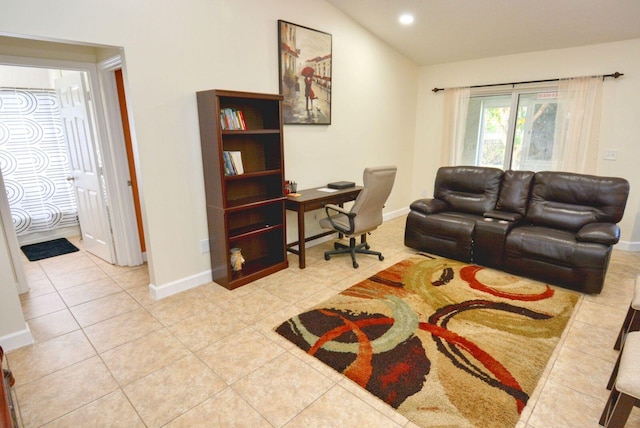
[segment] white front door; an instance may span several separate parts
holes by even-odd
[[[89,101],[82,73],[78,72],[67,75],[56,80],[55,87],[59,100],[66,138],[72,175],[69,179],[73,185],[78,207],[78,214],[84,249],[110,263],[114,263],[113,248],[109,218],[105,201],[105,193],[102,185],[103,179],[91,120],[89,114]]]

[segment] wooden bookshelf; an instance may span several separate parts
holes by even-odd
[[[212,275],[214,281],[230,290],[287,267],[284,180],[284,165],[282,121],[282,95],[219,90],[209,90],[197,92],[197,97],[206,198]],[[226,171],[223,152],[240,151],[243,174],[230,174]],[[221,117],[227,108],[241,113],[244,129],[228,129]],[[240,248],[245,261],[242,270],[235,272],[231,269],[230,248]]]

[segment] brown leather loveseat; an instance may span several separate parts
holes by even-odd
[[[620,231],[617,223],[622,219],[629,191],[629,183],[626,179],[559,172],[503,171],[496,168],[468,166],[441,167],[437,172],[433,198],[413,201],[406,223],[404,242],[407,246],[441,256],[503,270],[587,293],[601,293],[613,245],[619,241]]]

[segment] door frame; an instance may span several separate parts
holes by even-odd
[[[144,262],[137,233],[131,233],[137,226],[130,188],[127,184],[129,179],[128,167],[119,111],[119,107],[113,72],[115,66],[122,67],[120,55],[99,63],[76,62],[74,61],[0,55],[0,64],[7,65],[41,68],[74,70],[88,73],[89,87],[93,101],[97,143],[103,160],[103,171],[108,201],[107,211],[110,219],[113,245],[112,256],[117,265],[139,265]],[[20,260],[17,258],[18,263],[14,263],[14,268],[18,273],[18,279],[25,278]],[[17,240],[14,228],[3,225],[7,236],[13,236]],[[19,281],[19,290],[26,290],[28,286]],[[5,210],[6,206],[0,203],[0,209]],[[5,190],[3,185],[0,191],[4,194]]]

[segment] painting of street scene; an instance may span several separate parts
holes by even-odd
[[[283,105],[283,118],[285,124],[310,124],[327,125],[331,123],[331,96],[332,42],[330,34],[308,28],[285,21],[278,20],[279,48],[279,61],[280,91],[284,98]]]

